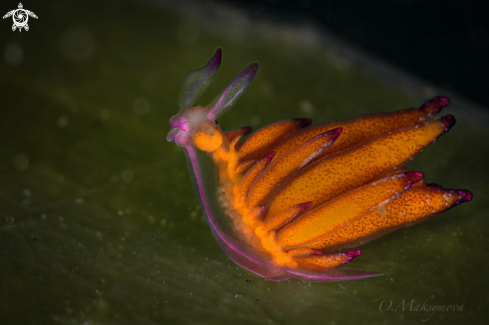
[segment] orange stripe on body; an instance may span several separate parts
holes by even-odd
[[[343,127],[342,136],[330,147],[322,152],[317,158],[318,159],[327,155],[355,145],[371,137],[386,133],[395,129],[425,122],[432,119],[444,107],[448,104],[448,98],[444,97],[436,97],[435,99],[426,102],[422,107],[408,109],[386,113],[370,115],[349,120],[321,123],[306,128],[289,137],[286,141],[281,142],[269,149],[275,151],[277,155],[281,155],[283,152],[300,145],[317,135],[338,127]]]
[[[423,125],[404,128],[367,140],[353,147],[323,158],[310,164],[297,172],[289,183],[282,188],[277,188],[268,204],[269,210],[268,215],[273,216],[289,207],[303,202],[310,201],[316,206],[350,190],[365,184],[385,173],[402,166],[449,129],[456,122],[451,115],[438,120],[429,122]]]
[[[400,195],[400,196],[363,217],[357,220],[350,225],[329,236],[324,238],[321,242],[317,242],[307,247],[330,251],[334,251],[341,248],[357,246],[364,243],[400,228],[412,225],[433,217],[461,203],[472,200],[472,194],[466,190],[447,190],[435,185],[431,185],[419,182],[414,186]]]
[[[280,246],[285,247],[307,247],[312,248],[311,243],[315,243],[345,227],[347,225],[367,214],[380,205],[385,203],[393,199],[422,178],[423,174],[417,171],[402,173],[387,177],[368,184],[344,194],[304,214],[299,218],[290,223],[280,230],[277,235],[277,241]]]
[[[341,134],[341,129],[339,128],[317,136],[296,148],[277,157],[264,171],[256,180],[250,189],[247,200],[247,205],[250,208],[260,205],[270,192],[285,178],[293,172],[304,166],[316,156],[322,152],[326,148],[330,146]]]
[[[271,152],[267,148],[294,132],[302,128],[311,124],[311,119],[295,119],[293,120],[289,120],[277,122],[264,127],[253,133],[249,138],[244,141],[242,145],[237,147],[237,151],[242,160],[246,160],[261,157],[265,152],[263,151]],[[253,154],[253,157],[249,156]]]

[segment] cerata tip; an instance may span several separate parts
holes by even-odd
[[[456,124],[456,120],[454,116],[452,115],[448,115],[444,117],[443,118],[444,122],[446,123],[445,132],[447,132]]]

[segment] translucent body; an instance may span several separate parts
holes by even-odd
[[[378,114],[351,120],[312,125],[309,119],[298,119],[274,123],[255,132],[245,142],[239,140],[252,129],[246,128],[224,133],[217,122],[217,118],[230,107],[250,84],[258,69],[258,64],[253,63],[237,76],[208,107],[195,106],[198,98],[219,68],[222,53],[219,48],[211,59],[201,68],[190,72],[185,80],[180,100],[180,112],[170,119],[171,128],[167,139],[184,148],[195,192],[205,212],[210,228],[222,248],[233,261],[251,271],[271,280],[284,280],[292,277],[310,281],[332,281],[356,279],[378,275],[373,273],[335,268],[362,254],[360,250],[335,253],[335,251],[361,244],[396,229],[428,219],[458,204],[471,200],[472,194],[466,190],[445,190],[438,186],[429,186],[421,181],[423,174],[417,171],[400,171],[401,167],[455,124],[455,119],[450,115],[437,120],[431,120],[449,101],[444,97],[438,97],[420,107],[392,113]]]

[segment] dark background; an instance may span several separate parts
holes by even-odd
[[[418,0],[366,0],[362,1],[348,0],[248,0],[244,1],[222,0],[221,2],[227,3],[247,9],[253,19],[306,20],[333,31],[341,38],[359,48],[399,67],[410,73],[485,106],[489,107],[489,98],[486,94],[489,83],[489,36],[488,7],[485,1]]]

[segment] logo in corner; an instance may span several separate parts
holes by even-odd
[[[11,16],[13,17],[13,20],[12,31],[16,31],[17,27],[20,33],[23,27],[27,32],[29,29],[29,27],[27,23],[28,21],[28,17],[30,16],[37,19],[39,17],[31,11],[23,9],[23,7],[22,3],[19,3],[18,7],[19,8],[14,10],[10,11],[3,16],[3,19],[7,18]]]

